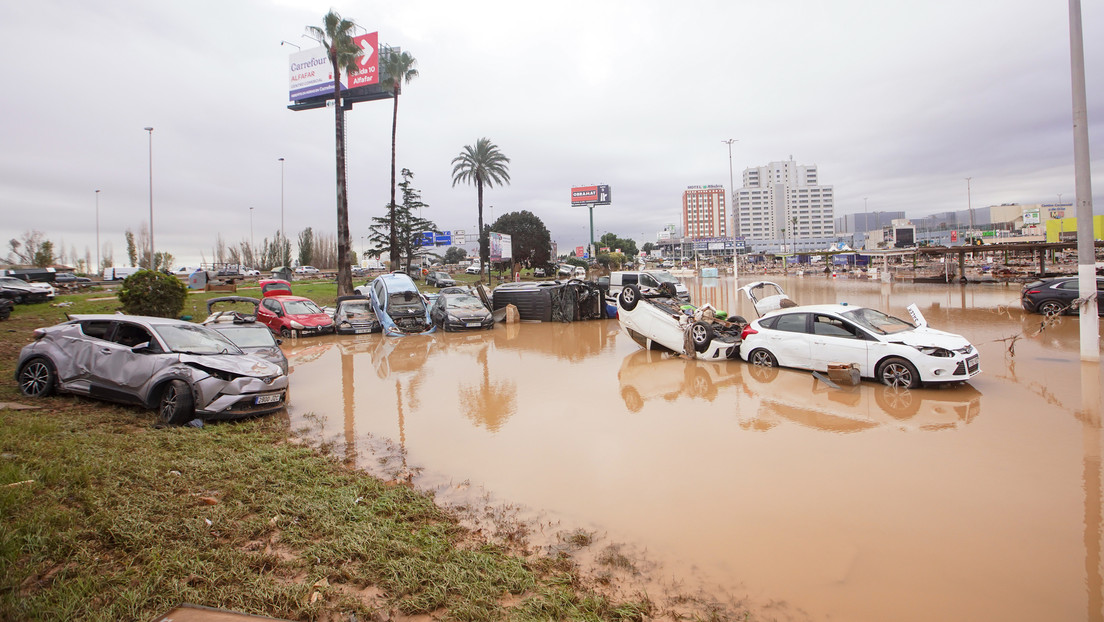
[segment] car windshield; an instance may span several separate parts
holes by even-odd
[[[447,309],[470,310],[476,310],[485,308],[481,300],[471,295],[463,294],[450,295],[446,302]]]
[[[661,283],[669,283],[678,284],[678,281],[670,273],[664,272],[649,272],[648,274],[652,276]]]
[[[229,339],[241,348],[252,347],[272,347],[277,345],[271,331],[265,326],[252,325],[254,326],[239,326],[220,328],[214,329],[218,332]]]
[[[216,331],[198,325],[178,324],[167,324],[152,327],[173,352],[191,354],[242,354],[241,350],[229,339]]]
[[[404,313],[411,313],[424,312],[424,304],[421,298],[417,293],[407,291],[390,294],[387,313],[394,315]]]
[[[841,315],[878,334],[891,334],[915,329],[912,324],[901,319],[870,308],[858,308],[845,312]]]
[[[312,301],[306,300],[284,301],[285,313],[289,315],[303,315],[318,314],[322,313],[321,309]]]
[[[370,315],[369,305],[367,300],[361,300],[359,301],[347,301],[340,304],[337,315],[349,318],[360,318]]]

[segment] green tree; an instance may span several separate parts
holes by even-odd
[[[54,258],[53,243],[48,240],[44,240],[39,246],[34,254],[32,263],[37,267],[49,267],[55,263]]]
[[[118,297],[123,306],[124,312],[128,314],[172,318],[179,317],[183,309],[187,295],[187,288],[180,279],[174,276],[143,269],[129,276],[123,281]]]
[[[447,264],[457,264],[467,256],[467,251],[461,247],[451,246],[445,251],[444,258],[444,262]]]
[[[138,257],[137,248],[135,242],[134,233],[128,229],[124,233],[127,246],[127,254],[130,262],[130,266],[138,266]]]
[[[388,206],[388,215],[384,217],[373,217],[369,235],[369,242],[372,247],[368,254],[375,257],[381,256],[385,249],[391,248],[391,240],[396,240],[397,246],[390,258],[394,266],[410,266],[418,257],[429,253],[433,246],[421,246],[424,232],[437,232],[436,224],[420,216],[421,209],[429,207],[421,199],[421,192],[412,186],[413,173],[408,169],[402,169],[403,182],[398,185],[402,189],[403,199],[402,205]],[[394,225],[392,229],[392,213]]]
[[[599,247],[608,247],[610,253],[616,253],[619,249],[622,254],[628,256],[636,256],[638,253],[635,240],[619,238],[615,233],[606,233],[599,239]]]
[[[656,248],[655,244],[651,242],[646,242],[641,248],[640,250],[646,253],[650,253],[654,249]]]
[[[483,221],[483,186],[493,187],[496,183],[500,185],[508,184],[510,180],[508,169],[509,159],[502,154],[497,146],[486,138],[479,138],[474,146],[468,145],[464,147],[460,154],[452,160],[453,168],[453,186],[462,181],[474,184],[477,190],[478,224],[481,265],[489,269],[489,249],[487,236]]]
[[[314,235],[311,227],[308,227],[299,233],[298,240],[298,259],[299,265],[312,265],[314,262]]]
[[[397,113],[401,86],[404,82],[408,84],[413,78],[418,77],[419,73],[415,67],[417,63],[416,59],[408,53],[396,49],[386,48],[386,53],[381,54],[380,62],[381,82],[391,88],[393,96],[393,111],[391,161],[391,190],[389,214],[391,236],[389,240],[389,248],[394,270],[398,252],[399,242],[395,220],[396,178]]]
[[[353,32],[356,25],[352,20],[344,19],[336,12],[332,10],[323,17],[324,27],[307,26],[307,34],[321,43],[325,47],[332,66],[334,77],[335,143],[337,187],[337,270],[338,296],[353,294],[350,259],[351,239],[349,230],[343,117],[344,111],[341,101],[341,89],[339,77],[343,69],[348,76],[358,71],[357,60],[363,52],[353,41]]]
[[[504,214],[491,225],[491,230],[498,233],[510,234],[511,238],[513,261],[521,263],[527,267],[544,267],[549,264],[551,253],[551,240],[549,231],[539,217],[526,210]]]

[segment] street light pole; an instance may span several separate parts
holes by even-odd
[[[149,252],[149,270],[155,271],[155,262],[154,255],[155,251],[154,236],[153,203],[152,176],[152,135],[153,127],[145,127],[144,130],[148,132],[149,136],[149,204],[150,226],[149,237],[150,235]]]
[[[102,274],[102,267],[100,257],[99,219],[99,207],[100,189],[95,189],[96,207],[96,243],[97,251],[96,256],[97,274]]]
[[[279,247],[279,251],[280,261],[282,265],[286,265],[286,258],[284,253],[286,234],[284,227],[284,190],[285,168],[285,158],[281,157],[277,159],[281,165],[281,221]]]
[[[254,206],[250,206],[249,210],[250,210],[250,263],[255,263],[253,260],[254,249],[253,220]]]
[[[738,284],[738,246],[737,242],[738,230],[738,219],[737,202],[734,190],[734,182],[732,160],[732,143],[738,142],[738,139],[729,139],[720,141],[728,145],[730,176],[730,210],[732,214],[733,257],[733,264],[734,282]]]
[[[972,208],[971,190],[971,186],[970,184],[972,177],[968,177],[964,179],[966,179],[968,187],[968,208],[970,219],[971,236],[975,227],[974,214]]]

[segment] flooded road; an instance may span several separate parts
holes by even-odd
[[[774,277],[799,304],[841,302],[874,307],[907,319],[906,305],[916,302],[931,326],[965,335],[981,352],[982,375],[959,387],[894,392],[867,380],[853,390],[833,390],[803,371],[753,368],[739,361],[697,362],[640,350],[612,321],[501,326],[484,333],[389,338],[378,336],[308,338],[284,343],[292,367],[289,411],[294,424],[363,469],[412,478],[415,485],[447,497],[478,490],[554,519],[564,529],[579,527],[639,545],[672,572],[714,584],[741,598],[774,605],[761,619],[864,620],[1102,620],[1104,603],[1101,569],[1101,367],[1079,363],[1078,318],[1067,317],[1038,335],[1041,317],[1021,313],[1018,285],[893,285],[822,277]],[[752,319],[756,315],[746,301],[736,302],[731,281],[689,279],[692,298]],[[406,452],[380,456],[379,447],[387,442]]]

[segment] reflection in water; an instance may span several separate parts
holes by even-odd
[[[380,438],[393,440],[412,466],[415,485],[460,494],[450,482],[471,481],[471,490],[490,490],[500,499],[555,515],[566,525],[602,529],[615,538],[644,544],[655,558],[755,598],[785,600],[792,608],[776,617],[825,619],[968,620],[1102,619],[1100,367],[1071,372],[1078,359],[1077,318],[1065,318],[1044,332],[1020,337],[1013,354],[1003,339],[1035,327],[1040,319],[1017,310],[1018,287],[884,284],[809,276],[775,279],[800,303],[844,302],[878,308],[903,318],[907,304],[917,303],[933,327],[966,335],[981,351],[983,373],[958,387],[900,391],[867,381],[853,388],[835,390],[802,371],[751,367],[739,361],[693,361],[642,350],[620,333],[617,321],[501,325],[480,334],[448,333],[404,339],[329,337],[284,342],[293,369],[289,414],[297,428],[310,416],[320,438],[366,469],[379,469]],[[712,283],[689,282],[692,296],[739,315],[756,316],[749,304],[733,300],[734,286],[723,278]]]

